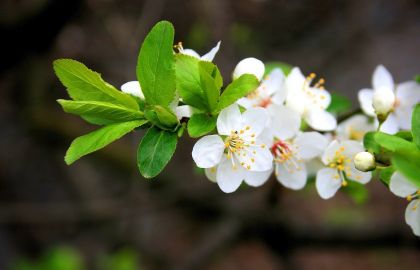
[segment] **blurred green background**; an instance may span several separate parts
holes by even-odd
[[[0,2],[0,29],[2,43],[0,71],[0,269],[25,270],[73,270],[84,269],[115,270],[160,269],[415,269],[420,263],[420,241],[414,237],[404,221],[405,201],[392,196],[382,184],[376,181],[368,184],[369,196],[364,204],[356,203],[342,192],[331,200],[323,201],[317,195],[313,185],[297,192],[284,189],[273,179],[258,189],[245,188],[227,196],[195,169],[191,158],[192,140],[186,138],[180,143],[174,158],[161,176],[152,180],[142,179],[137,170],[135,159],[136,148],[142,134],[136,133],[68,167],[64,164],[63,156],[72,139],[93,129],[76,117],[63,113],[55,100],[67,95],[53,73],[51,63],[55,58],[75,58],[102,74],[104,79],[118,87],[126,81],[135,79],[135,68],[139,46],[148,30],[160,19],[170,20],[176,28],[176,40],[203,54],[222,39],[221,49],[215,60],[227,82],[236,63],[244,57],[254,56],[265,61],[281,61],[300,66],[305,73],[315,72],[326,79],[326,88],[344,95],[356,102],[357,90],[371,85],[371,75],[376,64],[384,64],[391,72],[397,82],[408,80],[420,71],[419,55],[420,41],[420,2],[413,0],[334,1],[238,0],[165,0],[127,1],[105,0],[70,1],[34,0],[5,0]]]

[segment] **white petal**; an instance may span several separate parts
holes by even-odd
[[[258,99],[253,99],[245,97],[238,99],[236,103],[245,108],[245,109],[249,109],[255,107],[259,105],[258,103]]]
[[[420,201],[418,198],[417,200],[411,201],[408,205],[405,212],[405,219],[406,223],[410,226],[413,232],[416,236],[420,236]]]
[[[343,147],[342,155],[344,155],[347,159],[351,159],[351,162],[353,162],[352,160],[357,153],[364,151],[364,149],[361,143],[357,141],[351,140],[342,141],[340,146]]]
[[[388,70],[382,65],[378,65],[380,66],[377,66],[374,72],[372,80],[373,89],[386,88],[393,90],[394,88],[394,82],[392,77]]]
[[[267,108],[270,115],[270,126],[274,136],[282,140],[285,140],[291,138],[296,135],[299,130],[301,122],[300,115],[291,109],[281,105],[275,105],[273,104]]]
[[[264,184],[269,178],[273,170],[271,170],[273,169],[261,172],[256,172],[246,171],[244,177],[245,177],[245,181],[249,186],[258,187]]]
[[[329,168],[326,168],[319,170],[316,177],[316,187],[319,194],[321,198],[326,199],[332,198],[341,186],[341,179],[336,177],[338,176],[338,175],[336,170]]]
[[[237,104],[233,104],[221,111],[218,117],[217,122],[217,129],[219,134],[224,135],[230,135],[232,131],[237,131],[240,129],[242,122],[242,117],[239,108]]]
[[[322,154],[328,144],[328,140],[321,134],[317,132],[302,132],[304,133],[299,133],[293,141],[293,145],[297,146],[296,152],[297,151],[299,157],[305,159],[309,159],[313,158]]]
[[[314,129],[320,131],[331,131],[335,129],[337,125],[337,122],[334,116],[330,113],[326,111],[314,109],[309,111],[304,115],[304,118],[308,125]]]
[[[206,61],[212,62],[215,56],[219,50],[221,42],[220,40],[214,48],[213,48],[207,53],[201,57],[201,60]]]
[[[183,50],[179,52],[182,54],[192,56],[192,57],[200,59],[200,55],[195,51],[191,49],[183,49]]]
[[[372,178],[372,172],[364,172],[360,171],[355,168],[354,162],[351,162],[350,167],[350,173],[346,172],[347,176],[349,179],[362,184],[367,184]]]
[[[401,107],[396,108],[393,115],[396,117],[396,122],[397,120],[398,127],[404,130],[410,130],[411,128],[411,122],[413,107],[405,107],[399,106]]]
[[[309,88],[305,93],[306,97],[309,101],[307,105],[309,109],[319,109],[324,110],[328,107],[331,102],[331,96],[329,92],[327,90],[323,89],[313,88]]]
[[[218,167],[216,176],[217,182],[217,183],[222,191],[226,193],[230,193],[236,191],[244,179],[244,176],[245,170],[240,166],[233,167],[231,161],[225,158],[222,158],[222,160]]]
[[[375,112],[372,104],[373,98],[373,90],[371,89],[363,89],[358,92],[358,98],[361,108],[366,115],[374,117],[375,116]]]
[[[217,166],[215,167],[209,168],[205,168],[205,174],[210,181],[214,183],[218,182],[217,181],[216,179],[217,173]]]
[[[246,74],[250,74],[256,76],[258,80],[261,80],[264,74],[265,70],[265,66],[263,62],[258,59],[250,57],[251,58],[246,58],[240,61],[236,66],[233,73],[233,80],[234,80],[240,77],[241,75]]]
[[[190,118],[192,116],[194,109],[192,106],[187,105],[183,105],[181,106],[177,106],[175,109],[175,113],[178,119],[179,120],[183,118]]]
[[[256,142],[256,146],[252,146],[246,147],[242,150],[235,153],[234,156],[239,160],[243,167],[250,171],[260,171],[258,172],[270,170],[272,167],[273,158],[271,153],[267,146],[263,147],[261,146],[258,140]]]
[[[420,102],[420,84],[414,81],[406,81],[408,82],[401,83],[397,85],[396,91],[396,95],[399,106],[397,106],[397,108],[400,106],[406,107],[410,107],[415,105]]]
[[[417,191],[417,187],[413,184],[401,174],[398,172],[394,172],[391,177],[389,187],[391,192],[397,196],[405,198],[406,197],[410,195],[411,195]]]
[[[311,176],[315,176],[320,169],[325,168],[325,167],[320,158],[315,158],[306,162],[305,164],[308,176],[313,177]]]
[[[336,150],[337,151],[338,151],[341,145],[340,144],[338,141],[334,140],[328,145],[324,152],[322,156],[322,162],[326,165],[328,165],[335,157]]]
[[[301,163],[300,169],[298,170],[289,171],[284,165],[285,163],[281,164],[275,163],[276,169],[276,173],[277,173],[276,177],[279,182],[286,187],[294,190],[298,190],[303,188],[306,184],[307,180],[307,175],[306,168],[304,164],[305,163]]]
[[[307,105],[307,99],[303,92],[298,90],[288,90],[288,94],[286,99],[285,106],[289,108],[294,111],[300,115],[303,115],[306,109]]]
[[[350,139],[353,140],[362,141],[364,134],[375,129],[373,123],[370,123],[368,117],[362,114],[358,114],[353,116],[339,124],[335,132],[338,139],[342,140],[346,140]]]
[[[383,133],[393,134],[397,133],[399,130],[398,122],[397,119],[393,113],[390,113],[384,123],[382,125],[380,131],[385,132]]]
[[[144,96],[139,83],[138,81],[129,81],[121,86],[121,91],[138,97],[142,99],[144,99]]]
[[[198,167],[203,168],[210,168],[215,166],[219,163],[223,153],[225,146],[223,141],[220,136],[216,135],[208,135],[198,140],[194,146],[192,151],[192,155],[193,159]]]
[[[278,94],[276,101],[281,102],[277,104],[279,104],[283,103],[286,97],[286,92],[283,86],[284,84],[285,77],[281,69],[275,67],[267,77],[261,84],[261,86],[266,92],[269,96],[273,95],[274,94]]]
[[[286,86],[290,94],[291,93],[299,91],[302,91],[305,82],[305,78],[301,71],[298,67],[294,67],[290,72],[286,79]]]
[[[267,110],[263,108],[251,108],[246,111],[242,114],[243,128],[250,127],[250,129],[245,133],[250,135],[254,133],[257,138],[267,125],[269,120],[269,116]]]

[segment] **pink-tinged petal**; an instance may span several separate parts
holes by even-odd
[[[250,186],[254,187],[258,187],[264,184],[269,178],[273,170],[271,170],[273,169],[261,172],[256,172],[246,171],[245,174],[245,182]]]
[[[389,89],[394,90],[394,82],[392,77],[388,70],[382,65],[378,65],[375,70],[372,79],[372,84],[374,89],[386,88]]]
[[[415,235],[420,237],[420,201],[419,199],[417,200],[411,201],[408,205],[405,212],[405,219],[406,223],[410,226],[412,230]]]
[[[408,179],[398,172],[394,172],[391,177],[389,185],[390,191],[397,196],[405,198],[406,197],[413,194],[417,191],[418,188],[411,182]]]
[[[293,141],[293,144],[297,147],[296,151],[299,157],[303,159],[310,159],[321,155],[327,146],[329,141],[321,134],[317,132],[302,132],[304,133],[299,133]]]
[[[312,109],[305,114],[304,117],[305,120],[309,126],[318,131],[331,131],[335,129],[337,125],[337,122],[334,116],[330,113],[324,110]]]
[[[225,146],[223,140],[217,135],[208,135],[198,140],[194,146],[192,151],[192,155],[193,159],[198,167],[203,168],[210,168],[216,166],[220,162]]]
[[[373,100],[373,90],[371,89],[363,89],[358,92],[358,98],[361,108],[366,115],[374,117],[375,116],[375,112],[372,104]]]
[[[307,174],[305,165],[302,161],[302,163],[299,163],[299,170],[288,170],[290,169],[285,166],[285,163],[281,164],[275,163],[276,168],[276,177],[279,182],[284,186],[291,189],[296,190],[302,189],[306,184],[307,180]]]
[[[333,197],[340,188],[342,184],[340,179],[336,170],[329,168],[326,168],[319,170],[316,177],[316,186],[318,193],[319,194],[321,198],[326,199]]]
[[[231,135],[232,130],[233,131],[237,131],[240,129],[242,122],[242,118],[241,113],[237,104],[233,104],[221,111],[218,117],[217,122],[217,129],[219,134],[222,135]]]
[[[240,166],[233,166],[231,160],[223,158],[219,165],[217,171],[216,175],[217,183],[222,191],[226,193],[230,193],[236,191],[241,184],[245,177],[245,170]]]
[[[294,137],[298,133],[301,123],[301,119],[300,115],[291,109],[281,105],[276,105],[272,104],[274,105],[269,106],[267,110],[268,110],[270,117],[270,127],[273,133],[273,135],[282,140],[285,140]]]
[[[220,40],[214,48],[213,48],[207,53],[201,57],[202,62],[203,61],[207,61],[212,62],[214,58],[219,50],[221,42]]]

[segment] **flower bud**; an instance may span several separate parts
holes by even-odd
[[[378,92],[376,89],[373,95],[373,100],[372,104],[376,114],[381,117],[386,117],[390,113],[393,108],[395,101],[395,96],[393,90],[388,88],[380,88]]]
[[[236,66],[233,72],[233,78],[234,80],[240,77],[241,75],[246,74],[251,74],[257,77],[258,80],[261,80],[263,76],[265,71],[265,67],[263,62],[255,58],[249,57],[251,58],[246,58],[240,61]]]
[[[359,152],[359,153],[355,155],[354,160],[355,167],[360,171],[365,172],[374,170],[376,168],[376,164],[374,156],[371,153],[367,152]]]

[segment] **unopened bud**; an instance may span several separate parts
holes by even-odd
[[[251,58],[246,58],[240,61],[236,66],[233,72],[233,78],[234,80],[240,77],[241,75],[246,74],[251,74],[257,77],[258,80],[261,80],[264,74],[265,70],[265,66],[263,62],[255,58],[249,57]]]
[[[355,155],[354,160],[355,167],[360,171],[365,172],[371,171],[375,169],[376,168],[376,164],[374,156],[371,153],[367,152],[359,152],[359,153]]]
[[[373,95],[373,100],[372,104],[376,114],[378,117],[386,117],[392,111],[395,101],[395,95],[392,89],[384,88],[383,88],[378,91],[376,89]]]

